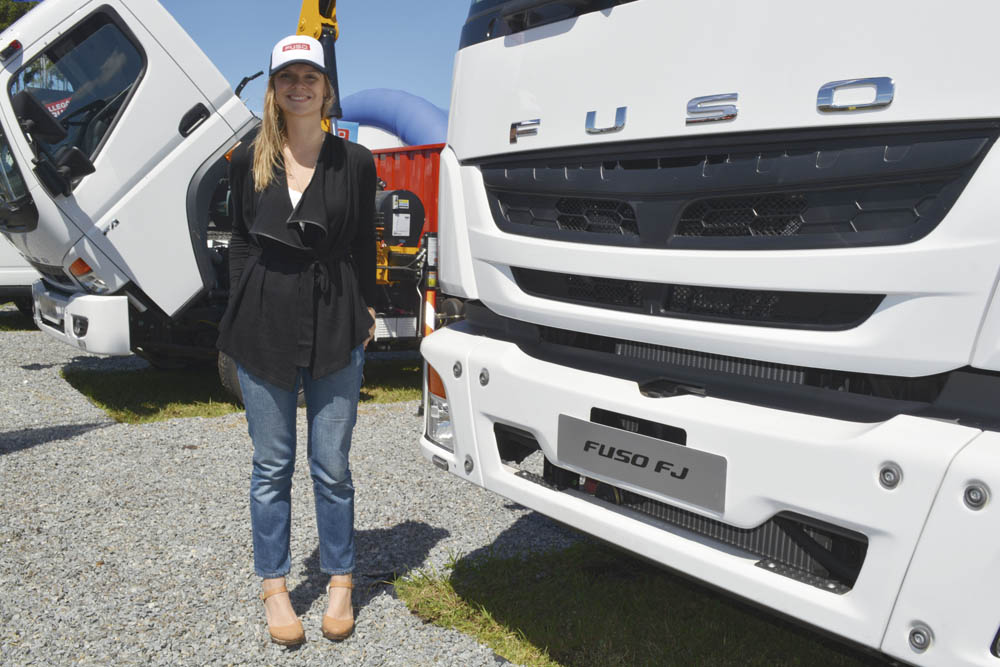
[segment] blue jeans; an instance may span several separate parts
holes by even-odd
[[[297,399],[299,383],[303,385],[307,404],[308,438],[307,449],[313,483],[319,538],[320,570],[329,575],[351,573],[355,565],[354,524],[354,491],[348,460],[353,428],[355,424],[364,362],[363,345],[352,350],[349,366],[322,378],[314,379],[307,368],[300,368],[293,391],[284,390],[238,367],[238,374],[245,404],[250,436],[254,447],[250,502],[255,572],[262,578],[283,577],[291,567],[290,548],[291,488],[295,460]]]

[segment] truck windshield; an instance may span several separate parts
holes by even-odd
[[[17,71],[11,79],[8,92],[11,97],[25,89],[49,110],[67,130],[67,138],[53,145],[40,140],[42,147],[52,152],[63,146],[77,146],[85,155],[94,156],[144,69],[144,59],[134,44],[106,13],[99,12],[86,19]]]
[[[471,0],[470,11],[460,39],[460,49],[485,41],[517,33],[532,28],[629,3],[636,0]]]

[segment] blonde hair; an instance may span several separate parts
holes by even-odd
[[[278,106],[274,86],[274,75],[269,78],[265,96],[262,121],[259,132],[253,142],[253,175],[255,191],[259,192],[265,189],[273,180],[276,170],[283,167],[282,150],[287,140],[287,131],[282,111]],[[324,95],[321,118],[326,119],[333,104],[334,96],[330,79],[324,76]]]

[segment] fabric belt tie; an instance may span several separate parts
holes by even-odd
[[[316,285],[319,289],[321,294],[325,295],[329,293],[331,281],[330,270],[326,263],[318,260],[313,262],[314,270],[314,280]]]

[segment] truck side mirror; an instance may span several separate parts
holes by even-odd
[[[67,137],[67,131],[49,111],[46,107],[26,90],[22,90],[12,98],[12,106],[25,132],[30,133],[34,138],[50,144],[58,143]]]
[[[72,180],[95,172],[95,167],[92,161],[76,146],[62,146],[57,152],[54,159],[55,164],[59,173],[68,180]]]

